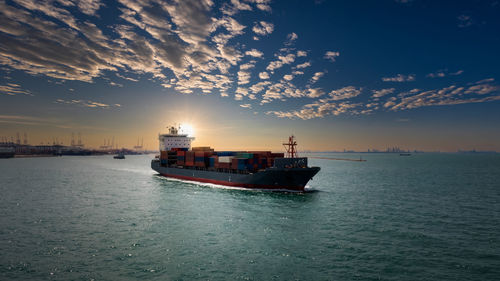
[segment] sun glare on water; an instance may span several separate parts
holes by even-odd
[[[185,123],[180,125],[180,133],[185,134],[186,134],[190,137],[194,137],[194,133],[195,133],[193,126],[189,125],[191,124],[185,124]]]

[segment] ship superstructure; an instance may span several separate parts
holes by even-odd
[[[289,137],[289,142],[284,144],[287,149],[287,157],[282,153],[273,153],[269,151],[216,151],[208,147],[191,147],[191,143],[194,138],[184,134],[179,134],[179,129],[174,127],[168,127],[169,133],[159,135],[160,153],[151,163],[151,167],[160,174],[164,176],[178,179],[246,188],[261,189],[303,191],[308,181],[319,172],[320,167],[308,167],[307,157],[298,157],[296,153],[296,142],[294,136]]]
[[[175,148],[180,148],[189,150],[191,147],[191,142],[196,138],[190,137],[186,134],[179,134],[180,129],[173,126],[168,128],[169,133],[165,134],[159,134],[159,151],[169,151]]]

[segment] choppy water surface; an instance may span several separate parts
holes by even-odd
[[[386,154],[362,155],[368,162],[353,162],[310,159],[311,164],[321,166],[322,170],[309,185],[315,191],[301,194],[246,191],[216,188],[169,180],[157,176],[149,167],[150,156],[129,156],[124,160],[114,160],[111,156],[16,159],[0,159],[0,280],[133,280],[137,279],[180,280],[206,279],[220,280],[498,280],[500,273],[500,155],[418,154],[408,157]],[[359,158],[359,155],[327,155],[321,156]]]

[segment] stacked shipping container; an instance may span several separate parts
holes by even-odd
[[[237,152],[231,151],[215,151],[209,147],[193,147],[192,151],[188,151],[184,148],[174,148],[169,151],[161,151],[160,155],[161,165],[173,165],[189,167],[193,167],[213,169],[223,169],[245,171],[253,172],[261,169],[265,169],[273,166],[275,158],[284,158],[284,153],[273,153],[269,151],[241,151]]]

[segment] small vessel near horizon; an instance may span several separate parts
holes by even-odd
[[[0,158],[13,158],[15,155],[15,148],[11,146],[0,146]]]
[[[285,158],[285,153],[273,153],[269,151],[216,151],[209,147],[191,147],[191,142],[195,139],[185,134],[179,134],[179,129],[171,126],[168,134],[159,134],[159,146],[160,153],[151,163],[151,168],[163,176],[177,179],[251,189],[260,189],[280,191],[294,191],[303,192],[307,183],[320,171],[320,167],[308,167],[308,157],[298,157],[296,149],[297,144],[293,136],[290,136],[287,143],[283,143],[287,152]]]
[[[125,156],[123,152],[120,152],[112,158],[116,159],[125,159]]]

